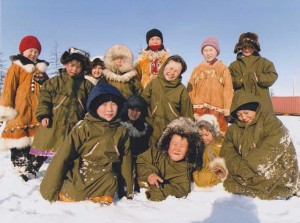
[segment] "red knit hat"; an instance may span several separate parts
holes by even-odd
[[[220,51],[220,49],[217,37],[209,37],[205,39],[201,45],[201,53],[203,52],[203,48],[206,46],[211,46],[215,48],[217,52],[217,55],[219,55]]]
[[[26,50],[31,48],[35,48],[36,49],[41,53],[41,45],[38,39],[34,36],[25,36],[21,41],[19,45],[19,51],[21,54]]]

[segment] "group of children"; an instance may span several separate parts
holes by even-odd
[[[132,199],[135,191],[146,188],[146,195],[149,200],[160,201],[171,195],[179,198],[186,197],[191,190],[192,181],[196,187],[211,187],[222,182],[226,190],[233,193],[268,199],[288,198],[299,190],[299,177],[296,153],[288,132],[273,112],[268,89],[277,80],[277,74],[272,63],[259,55],[260,47],[256,33],[242,33],[233,52],[238,53],[237,60],[227,68],[217,57],[221,53],[217,37],[209,37],[204,40],[200,48],[205,60],[193,70],[187,88],[181,83],[182,75],[187,69],[186,61],[179,55],[169,55],[163,44],[163,34],[157,29],[151,29],[146,34],[147,47],[141,54],[134,67],[132,51],[126,45],[115,45],[108,49],[103,59],[97,57],[91,60],[87,52],[73,47],[64,52],[61,57],[61,62],[64,66],[55,77],[49,79],[45,72],[48,62],[37,59],[42,50],[39,40],[33,36],[26,36],[21,40],[19,48],[20,54],[11,57],[12,64],[7,73],[0,103],[0,121],[5,121],[6,125],[1,135],[1,149],[11,149],[11,161],[25,181],[37,176],[38,171],[48,157],[52,158],[40,187],[41,195],[51,202],[58,200],[68,202],[87,200],[107,205],[112,203],[116,194]],[[228,122],[232,123],[228,129]]]

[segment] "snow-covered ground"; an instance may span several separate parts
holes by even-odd
[[[221,222],[240,223],[256,223],[260,222],[281,223],[300,222],[300,198],[294,196],[289,200],[264,201],[243,196],[229,194],[223,190],[222,185],[218,185],[209,191],[201,191],[193,189],[186,199],[178,199],[171,197],[164,201],[160,202],[151,202],[147,200],[143,190],[140,194],[136,194],[133,200],[124,199],[115,201],[110,207],[102,207],[97,204],[88,201],[75,203],[66,203],[60,202],[50,203],[44,200],[39,193],[39,186],[48,164],[43,165],[40,176],[36,179],[24,183],[19,176],[14,171],[11,164],[9,152],[2,152],[0,155],[0,222],[25,223],[26,222],[35,223],[48,223],[52,222],[59,223],[108,222],[112,223],[119,222],[125,223],[130,222],[146,223],[144,222],[158,223],[162,222],[166,223],[170,222],[174,223],[178,222],[183,223],[217,223]],[[279,117],[290,131],[294,143],[298,153],[298,158],[300,161],[300,117]]]

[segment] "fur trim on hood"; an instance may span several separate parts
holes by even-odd
[[[131,51],[127,46],[123,45],[115,45],[113,46],[107,50],[106,54],[105,52],[104,61],[105,67],[115,73],[117,73],[117,69],[114,64],[114,59],[119,57],[123,57],[124,59],[124,63],[120,69],[118,70],[122,73],[125,73],[134,69],[133,64],[133,55]]]
[[[203,149],[202,146],[199,133],[198,134],[198,129],[194,122],[189,118],[180,117],[179,119],[176,119],[169,123],[163,132],[163,133],[158,142],[157,147],[158,149],[164,151],[162,152],[167,152],[171,139],[174,134],[177,134],[188,139],[189,147],[186,157],[187,161],[191,164],[195,166],[197,162],[197,166],[198,164],[198,154],[202,154],[201,151]],[[202,156],[201,159],[202,161]]]
[[[206,126],[210,131],[213,135],[215,139],[220,133],[220,129],[219,124],[216,117],[213,115],[209,114],[205,114],[201,116],[197,115],[197,117],[195,114],[195,118],[197,122],[196,125],[198,127],[202,126]]]

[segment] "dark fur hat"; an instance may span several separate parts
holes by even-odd
[[[67,51],[65,51],[62,55],[60,59],[61,63],[64,65],[73,60],[75,60],[79,61],[82,65],[82,68],[84,71],[89,64],[89,54],[86,52],[82,50],[72,47]]]
[[[146,102],[144,98],[138,95],[132,95],[128,97],[127,103],[127,107],[130,108],[139,108],[141,111],[141,115],[143,118],[146,117],[147,113],[147,107],[148,107]]]
[[[99,67],[100,65],[102,69],[105,69],[105,67],[104,63],[101,59],[97,57],[97,59],[96,57],[93,61],[92,60],[90,64],[91,68],[93,68],[99,65]]]
[[[250,32],[246,32],[248,33],[243,33],[240,35],[238,43],[236,44],[234,49],[234,53],[239,53],[237,52],[241,51],[244,46],[249,45],[253,46],[256,52],[260,52],[260,45],[258,41],[258,35],[254,33]]]

